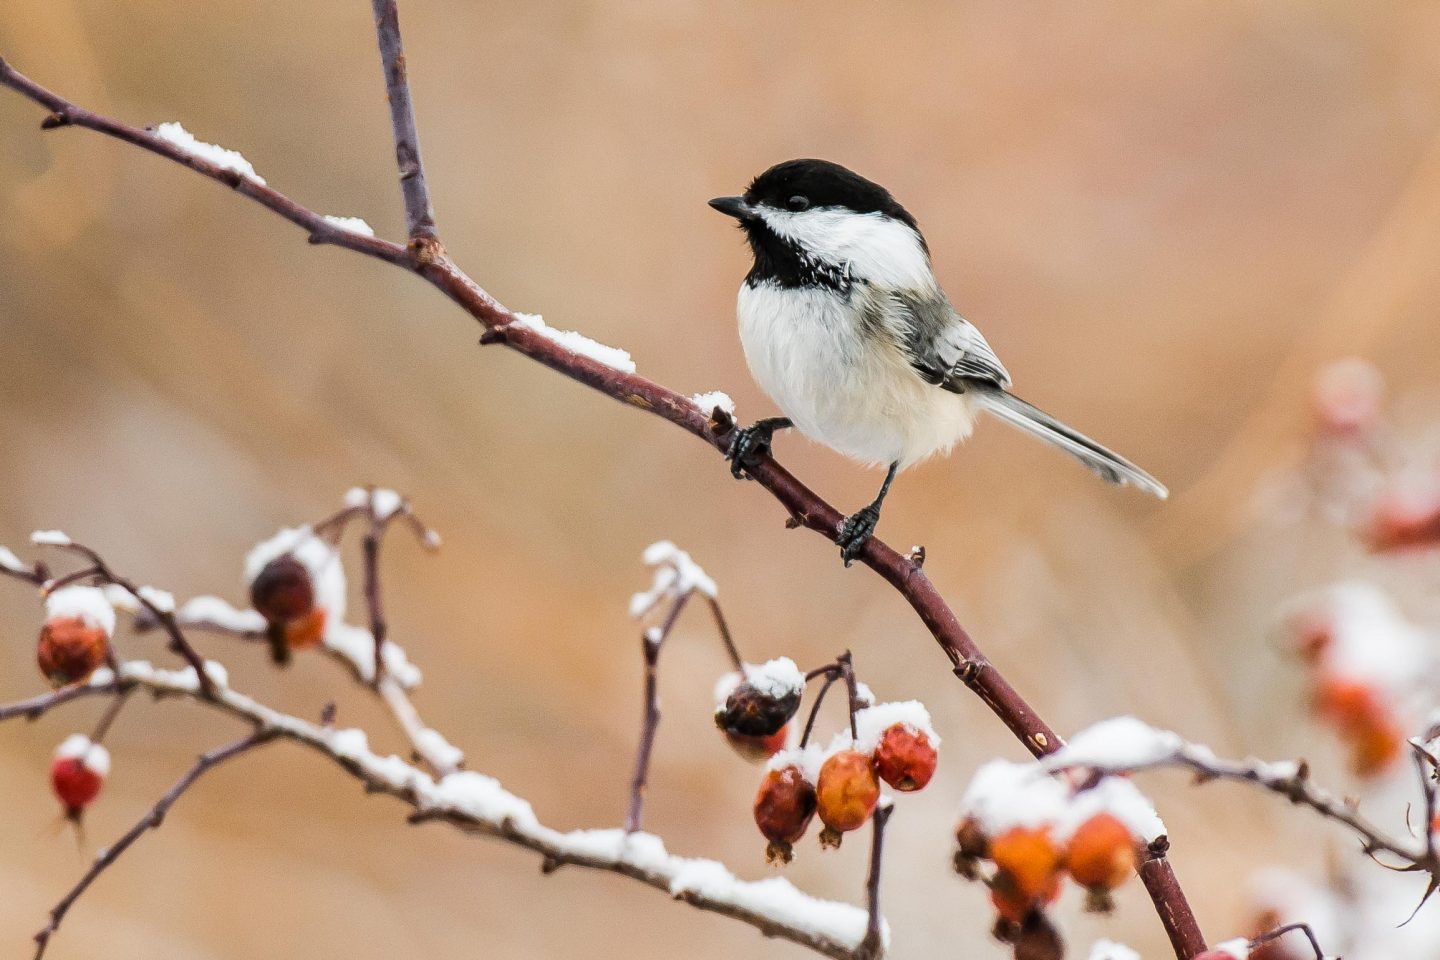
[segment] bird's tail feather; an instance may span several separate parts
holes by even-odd
[[[1108,482],[1119,485],[1131,485],[1160,499],[1168,498],[1168,489],[1149,474],[1134,464],[1067,426],[1033,405],[999,388],[970,386],[972,394],[986,410],[1007,423],[1055,446],[1068,453]]]

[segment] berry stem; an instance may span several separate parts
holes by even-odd
[[[664,642],[674,627],[694,591],[687,591],[676,596],[660,628],[648,628],[642,635],[642,651],[644,659],[644,703],[640,736],[634,772],[631,783],[629,807],[625,822],[625,833],[634,833],[640,829],[644,794],[648,778],[648,769],[660,717],[658,693],[658,658]]]
[[[867,960],[880,957],[884,950],[881,926],[880,895],[880,883],[883,849],[884,830],[893,810],[893,806],[883,802],[875,810],[872,819],[872,838],[871,853],[866,885],[868,918],[866,933],[857,952],[858,956]]]

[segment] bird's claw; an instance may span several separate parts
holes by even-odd
[[[730,470],[734,479],[741,479],[743,468],[747,465],[754,463],[757,458],[769,452],[775,430],[774,426],[761,421],[744,428],[737,428],[734,432],[726,453],[726,458],[730,463]]]
[[[845,519],[841,525],[837,542],[841,548],[841,553],[845,566],[849,567],[859,556],[875,530],[879,519],[879,511],[875,504],[871,504]]]

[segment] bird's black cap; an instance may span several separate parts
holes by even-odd
[[[794,159],[774,165],[754,179],[744,195],[744,200],[751,205],[762,203],[780,209],[793,208],[790,201],[802,196],[810,207],[840,207],[859,213],[878,212],[905,223],[918,231],[915,219],[885,188],[836,163],[817,159]]]

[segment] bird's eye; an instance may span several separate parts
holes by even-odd
[[[786,206],[790,211],[797,212],[804,211],[810,206],[810,202],[808,198],[802,195],[793,195],[786,202]]]

